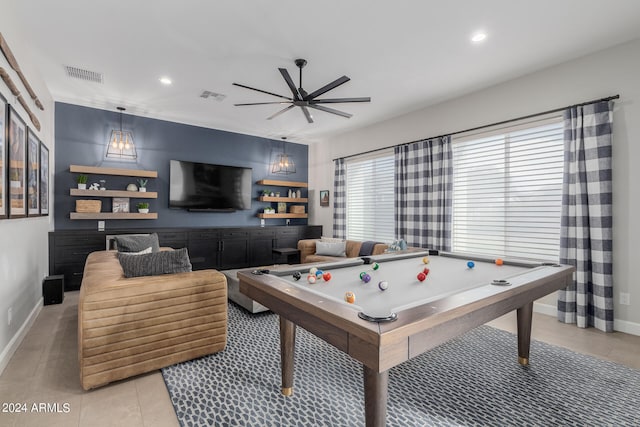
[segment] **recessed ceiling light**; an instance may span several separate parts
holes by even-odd
[[[170,85],[172,84],[172,80],[170,78],[166,77],[162,77],[158,80],[164,85]]]
[[[483,32],[477,32],[471,37],[471,41],[475,43],[477,43],[481,42],[485,40],[487,36],[487,34]]]

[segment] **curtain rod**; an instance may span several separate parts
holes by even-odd
[[[577,107],[599,102],[608,101],[621,98],[619,94],[595,100],[584,102],[550,110],[520,117],[480,126],[468,129],[440,135],[436,137],[424,138],[418,140],[407,142],[397,144],[380,148],[374,149],[359,153],[341,157],[344,159],[355,157],[404,145],[418,142],[429,139],[432,139],[455,135],[463,133],[470,132],[486,128],[506,124],[517,121],[524,120],[540,116],[563,111],[569,108]],[[337,158],[332,160],[333,161],[337,160]]]

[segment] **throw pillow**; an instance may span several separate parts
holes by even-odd
[[[340,243],[346,241],[343,239],[331,237],[323,236],[321,238],[322,243],[323,242],[336,243],[336,242]]]
[[[115,239],[118,252],[139,252],[144,250],[149,247],[152,247],[152,253],[159,252],[159,246],[158,235],[155,233],[147,235],[125,235],[115,236]]]
[[[346,242],[329,242],[317,241],[316,244],[316,255],[322,255],[340,257],[346,257]]]
[[[124,252],[128,255],[140,255],[145,254],[152,253],[152,247],[150,247],[138,252]]]
[[[192,266],[188,257],[187,248],[184,248],[171,251],[163,251],[145,254],[133,255],[130,253],[118,253],[118,257],[126,278],[134,277],[179,273],[192,271]]]

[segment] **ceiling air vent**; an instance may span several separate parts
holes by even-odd
[[[211,97],[212,98],[219,102],[223,101],[226,97],[226,95],[206,90],[201,93],[200,97],[206,99]]]
[[[68,77],[80,79],[86,81],[98,83],[103,83],[104,75],[101,73],[87,70],[71,66],[64,66]]]

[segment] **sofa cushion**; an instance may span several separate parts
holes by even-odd
[[[316,244],[316,250],[315,254],[320,255],[340,257],[346,257],[346,242],[335,242],[317,241]]]
[[[153,252],[159,252],[159,246],[158,235],[155,233],[147,235],[120,235],[114,237],[118,252],[139,252],[151,247]]]
[[[191,272],[192,268],[186,248],[176,250],[134,255],[129,253],[121,252],[117,254],[126,278],[134,277]]]

